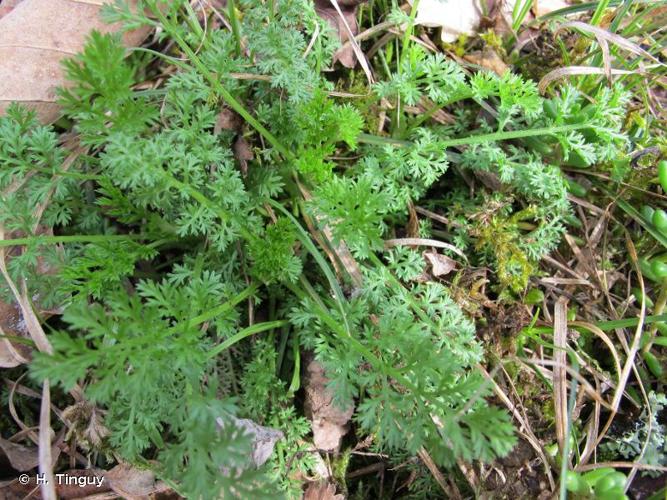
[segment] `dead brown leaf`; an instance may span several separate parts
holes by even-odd
[[[607,72],[604,68],[585,66],[570,66],[558,68],[546,74],[540,81],[538,85],[538,89],[540,93],[544,94],[548,86],[551,82],[568,76],[577,75],[605,75]],[[639,74],[639,71],[634,71],[615,69],[610,69],[608,72],[610,76],[616,75]]]
[[[133,498],[147,496],[157,492],[163,485],[156,481],[155,475],[152,471],[139,469],[128,464],[119,464],[105,474],[108,487],[123,498]]]
[[[29,334],[25,324],[22,320],[20,312],[17,306],[0,301],[0,335],[7,336],[14,336],[18,337],[29,338]],[[11,368],[28,362],[30,358],[30,349],[27,345],[15,342],[13,344],[8,338],[0,338],[0,368]]]
[[[0,19],[0,100],[0,115],[12,102],[17,101],[34,109],[44,123],[55,121],[59,115],[59,107],[56,103],[56,89],[66,84],[61,60],[82,51],[87,35],[94,29],[103,32],[117,31],[118,26],[105,24],[99,14],[102,2],[85,2],[74,0],[23,0]],[[123,38],[126,45],[133,46],[141,42],[148,33],[147,28],[126,33]]]
[[[231,420],[234,426],[241,429],[252,438],[252,451],[251,460],[254,467],[260,467],[266,462],[273,452],[276,442],[284,438],[284,434],[279,430],[268,427],[262,426],[249,419],[239,419],[232,416]],[[224,426],[224,421],[218,417],[217,422],[221,427]]]
[[[408,202],[408,210],[409,216],[408,223],[406,229],[406,236],[410,238],[419,238],[419,220],[416,211],[412,202]]]
[[[480,66],[493,72],[500,76],[502,76],[509,71],[509,67],[502,59],[495,50],[488,48],[484,50],[471,52],[464,56],[465,60],[473,64]]]
[[[217,134],[224,130],[239,132],[241,129],[243,122],[240,116],[235,112],[229,108],[223,106],[223,108],[218,115],[214,128],[214,133]]]
[[[337,32],[342,44],[351,39],[344,24],[347,23],[353,35],[358,34],[357,13],[357,8],[359,4],[364,3],[365,0],[339,0],[338,4],[343,15],[342,19],[330,0],[315,0],[315,9],[318,15],[329,23]],[[357,62],[352,45],[347,44],[344,48],[339,49],[334,56],[334,61],[340,61],[346,68],[353,68]]]
[[[39,466],[38,470],[46,480],[40,487],[43,500],[55,500],[57,499],[55,478],[53,468],[58,456],[53,454],[52,445],[54,433],[50,421],[51,410],[50,387],[49,379],[45,379],[42,384],[42,393],[39,424],[38,444]]]
[[[248,170],[248,161],[253,160],[254,158],[254,154],[250,146],[241,133],[239,134],[234,142],[233,147],[233,152],[234,156],[239,163],[242,175],[246,177]]]
[[[35,448],[25,446],[0,438],[0,448],[8,460],[12,468],[20,472],[28,471],[35,468],[39,464],[38,450]]]
[[[305,384],[305,411],[312,424],[314,445],[319,449],[329,451],[338,451],[343,437],[349,430],[349,422],[355,407],[351,404],[345,408],[340,408],[334,403],[332,391],[327,388],[328,381],[323,366],[313,359],[306,367]]]
[[[431,266],[431,272],[435,278],[436,277],[444,276],[456,269],[457,262],[449,257],[435,252],[424,252],[423,256],[427,259]]]
[[[303,500],[344,500],[345,496],[341,494],[336,494],[336,488],[333,484],[323,481],[318,482],[310,482],[304,494]]]

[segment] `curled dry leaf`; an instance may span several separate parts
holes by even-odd
[[[355,35],[358,33],[357,14],[358,5],[366,0],[339,0],[338,3],[343,16],[340,15],[332,4],[330,0],[315,0],[315,9],[318,15],[329,23],[338,33],[342,45],[351,38],[345,26],[345,21],[349,27],[352,34]],[[347,46],[337,51],[334,57],[334,61],[340,61],[346,68],[353,68],[356,64],[356,59],[352,45],[345,45]]]
[[[333,484],[323,481],[319,482],[310,482],[304,494],[303,500],[344,500],[345,496],[341,494],[336,494],[336,488]]]
[[[249,144],[245,139],[242,134],[239,134],[235,140],[233,146],[233,152],[234,156],[238,162],[242,173],[244,177],[247,175],[248,169],[248,161],[254,160],[254,154]]]
[[[25,323],[22,319],[18,306],[0,301],[0,335],[30,338]],[[29,362],[30,350],[27,345],[19,343],[12,343],[8,338],[0,338],[0,368],[11,368]]]
[[[605,69],[597,67],[581,66],[569,66],[567,67],[557,68],[544,76],[540,81],[538,85],[538,89],[540,93],[544,94],[549,84],[556,80],[567,76],[578,75],[606,74]],[[616,69],[610,69],[610,75],[621,75],[639,73],[636,71],[622,70]]]
[[[254,467],[260,467],[266,462],[273,452],[276,442],[284,438],[284,434],[279,430],[259,425],[253,421],[248,419],[239,419],[232,416],[231,420],[236,427],[245,431],[244,432],[252,437],[252,453],[251,460]],[[218,425],[224,427],[224,422],[220,416],[217,420]]]
[[[108,487],[123,498],[133,498],[147,496],[155,493],[165,486],[156,481],[155,473],[148,470],[139,469],[128,464],[119,464],[105,474],[106,481],[108,482]]]
[[[354,408],[352,404],[345,408],[340,408],[334,403],[332,391],[327,388],[328,381],[323,366],[318,362],[314,360],[307,365],[305,387],[305,413],[311,420],[314,444],[319,449],[329,451],[337,451],[340,447],[342,438],[349,431],[349,424]]]
[[[449,257],[435,252],[426,252],[423,254],[431,266],[431,271],[434,277],[438,277],[443,276],[448,274],[456,268],[457,262]]]
[[[394,239],[385,240],[384,247],[387,249],[399,246],[428,246],[450,250],[459,255],[465,260],[467,261],[467,256],[457,247],[451,244],[437,240],[425,238],[396,238]]]
[[[554,345],[559,349],[553,353],[556,366],[554,366],[553,375],[554,406],[555,414],[556,434],[559,447],[562,454],[564,449],[567,436],[568,423],[567,400],[567,380],[566,375],[567,359],[566,355],[567,349],[567,300],[561,296],[557,301],[554,307]]]
[[[51,410],[50,385],[49,380],[45,379],[42,384],[42,393],[39,422],[38,447],[39,465],[38,470],[47,481],[39,485],[43,500],[57,500],[55,477],[53,469],[54,465],[57,460],[57,455],[53,455],[52,445],[54,434],[50,421]]]
[[[223,130],[239,132],[241,129],[243,122],[242,118],[234,111],[227,107],[223,107],[217,117],[214,129],[214,133],[217,134]]]
[[[409,215],[408,222],[406,228],[406,236],[412,238],[419,238],[419,220],[414,205],[410,202],[408,205],[408,211]]]
[[[605,42],[611,43],[625,50],[637,55],[648,59],[658,64],[663,64],[650,53],[636,44],[619,35],[610,32],[602,28],[578,21],[572,21],[560,25],[554,34],[555,36],[562,30],[569,28],[577,29],[591,34],[596,37],[597,41],[601,45]]]
[[[39,464],[38,450],[35,448],[25,446],[0,438],[0,449],[13,469],[19,472],[25,472],[35,468]]]
[[[56,103],[56,89],[66,84],[61,63],[63,58],[70,57],[82,50],[87,36],[92,30],[107,32],[118,30],[118,26],[105,24],[99,16],[102,2],[67,0],[23,0],[0,20],[0,105],[0,115],[14,100],[34,109],[44,123],[55,121],[59,115],[59,107]],[[124,41],[128,46],[140,43],[147,35],[148,29],[130,31],[124,35]]]
[[[509,71],[509,67],[502,59],[495,50],[489,48],[484,49],[486,50],[471,52],[464,56],[465,60],[471,63],[494,72],[498,75],[502,76]]]

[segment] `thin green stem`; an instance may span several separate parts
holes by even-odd
[[[572,418],[576,401],[577,390],[578,382],[576,377],[572,377],[569,396],[568,399],[566,421],[566,433],[563,446],[561,461],[561,469],[560,474],[561,480],[559,492],[559,496],[560,500],[567,500],[567,492],[565,479],[570,463],[570,433],[574,430],[574,426],[572,424]],[[573,370],[578,373],[579,369],[576,357],[572,356],[570,358],[573,365]]]
[[[419,5],[419,0],[414,0],[411,7],[410,16],[410,20],[406,28],[402,41],[400,58],[398,60],[398,74],[401,74],[402,67],[405,60],[408,56],[410,45],[410,39],[413,33],[414,29],[414,24],[418,9]]]
[[[445,147],[452,147],[465,145],[480,144],[490,142],[509,140],[528,137],[552,135],[558,133],[587,128],[591,126],[584,123],[556,126],[544,127],[532,129],[509,131],[504,131],[452,139],[446,139],[439,142]],[[358,142],[382,145],[410,146],[412,143],[409,141],[377,136],[363,133],[357,137]]]
[[[208,357],[212,358],[218,355],[233,345],[250,336],[262,332],[283,326],[289,323],[287,320],[278,320],[276,321],[272,321],[260,323],[250,326],[240,331],[225,341],[215,347],[208,353]]]
[[[189,327],[201,324],[214,318],[225,312],[229,311],[239,303],[253,295],[257,291],[258,287],[257,283],[253,283],[231,299],[224,303],[214,308],[199,315],[189,319],[187,323]],[[171,331],[175,331],[179,329],[179,325],[176,325],[169,330]]]
[[[578,124],[571,124],[567,125],[546,127],[524,130],[506,131],[476,135],[454,139],[447,139],[442,141],[443,147],[449,147],[465,145],[480,144],[490,142],[509,140],[527,137],[551,135],[558,133],[571,131],[586,128],[590,128],[590,125],[583,123]]]
[[[45,236],[36,236],[3,240],[0,240],[0,248],[36,244],[40,245],[45,244],[72,243],[95,243],[111,241],[133,240],[150,239],[150,235],[144,234],[127,234],[125,235],[67,235]]]
[[[601,0],[598,4],[596,9],[591,19],[590,24],[594,26],[599,25],[605,10],[609,7],[610,0]]]
[[[228,7],[230,22],[236,46],[236,53],[239,57],[242,53],[242,48],[240,32],[238,17],[236,11],[236,0],[228,0]]]
[[[602,331],[609,331],[620,328],[627,328],[636,327],[639,322],[639,318],[624,318],[624,319],[605,321],[601,321],[593,324]],[[660,315],[645,316],[643,323],[647,325],[659,322],[667,322],[667,314],[658,314]],[[553,327],[543,326],[534,326],[527,329],[536,334],[553,334]],[[586,331],[586,327],[581,327],[577,325],[568,325],[568,327],[577,331]]]
[[[408,147],[412,145],[412,141],[403,140],[390,137],[376,136],[371,134],[361,133],[357,138],[357,142],[382,146],[389,145],[393,145],[403,147]]]
[[[533,0],[524,0],[524,3],[519,2],[515,3],[512,15],[513,21],[512,25],[512,29],[515,33],[520,28],[533,3]]]

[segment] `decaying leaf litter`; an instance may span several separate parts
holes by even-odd
[[[466,2],[456,7],[424,1],[398,6],[331,1],[308,7],[325,21],[314,28],[294,23],[272,3],[257,25],[254,2],[175,2],[180,8],[131,1],[110,26],[98,17],[101,2],[6,0],[0,3],[0,109],[24,120],[8,105],[15,100],[34,109],[43,123],[55,122],[65,154],[44,161],[36,141],[20,170],[11,170],[22,154],[7,138],[2,145],[3,163],[2,269],[9,293],[2,303],[0,362],[4,369],[9,416],[2,421],[2,458],[13,471],[2,484],[8,497],[80,498],[97,492],[124,497],[175,495],[204,497],[219,489],[236,496],[265,491],[309,498],[471,497],[592,498],[660,498],[666,470],[663,312],[667,296],[662,267],[664,184],[660,167],[664,152],[664,5],[596,3],[582,7],[561,2]],[[101,174],[134,99],[162,99],[158,115],[140,135],[187,128],[169,120],[216,103],[215,115],[197,117],[229,141],[229,158],[248,187],[259,170],[279,167],[295,179],[296,197],[269,196],[257,206],[268,224],[261,234],[270,248],[281,248],[314,268],[302,275],[293,258],[280,261],[277,268],[301,278],[277,278],[242,224],[234,249],[240,280],[252,291],[240,293],[242,324],[221,338],[215,308],[187,319],[187,329],[218,337],[218,360],[189,390],[213,390],[221,409],[212,415],[208,439],[221,441],[203,463],[183,446],[197,435],[157,415],[163,438],[149,433],[151,445],[139,455],[127,452],[115,426],[124,421],[115,401],[96,398],[87,385],[104,382],[94,370],[60,388],[42,374],[64,379],[38,355],[37,376],[28,372],[35,349],[52,354],[51,334],[76,320],[80,335],[95,324],[67,312],[77,298],[97,308],[102,295],[122,290],[148,312],[155,297],[167,305],[166,288],[148,288],[176,265],[170,287],[184,279],[188,254],[156,237],[158,253],[135,256],[129,268],[91,292],[72,287],[52,305],[14,265],[35,249],[31,237],[51,238],[57,254],[32,256],[36,276],[72,281],[68,239],[98,233],[122,238],[138,229],[156,230],[146,217],[158,205],[144,202],[140,218],[130,218],[110,195],[128,188],[120,181],[112,192]],[[411,337],[391,359],[392,348],[366,338],[358,344],[351,333],[363,328],[384,337],[415,322],[427,324],[440,315],[421,294],[438,293],[432,284],[445,285],[447,301],[474,323],[486,356],[474,369],[485,387],[456,411],[459,419],[479,404],[501,406],[513,418],[518,444],[489,457],[460,455],[445,461],[431,439],[416,448],[408,443],[419,435],[386,388],[395,388],[403,401],[430,402],[413,384]],[[413,164],[394,150],[435,133],[455,165],[422,188],[410,187],[404,213],[360,206],[363,182],[354,161],[366,151],[342,133],[331,145],[295,141],[293,153],[280,144],[291,139],[272,122],[292,106],[302,110],[299,93],[313,89],[280,79],[304,70],[252,43],[248,26],[271,32],[272,23],[293,34],[303,29],[304,58],[317,51],[317,67],[334,86],[324,92],[361,115],[369,127],[356,140],[387,148],[380,165]],[[471,80],[478,113],[437,93],[437,58],[421,68],[423,54],[438,53],[474,74],[495,74],[528,100],[533,90],[510,78],[515,72],[538,81],[541,95],[574,98],[566,82],[586,90],[586,100],[568,114],[558,110],[549,126],[585,132],[539,146],[520,133],[522,126],[539,127],[541,122],[503,105],[512,95],[484,93],[486,77]],[[61,62],[82,51],[90,30],[114,31],[133,20],[122,41],[131,48],[144,42],[152,57],[129,56],[137,74],[128,96],[83,94]],[[571,208],[556,246],[539,258],[530,257],[531,239],[545,238],[528,195],[511,187],[512,156],[523,149],[555,166],[566,184]],[[65,204],[55,180],[71,172],[93,201],[98,191],[114,231],[72,230],[48,210]],[[614,139],[630,137],[617,156],[593,155],[604,133],[593,128],[595,108],[613,98],[604,93],[615,84],[628,92],[622,125]],[[107,478],[104,491],[18,484],[12,477],[23,471]],[[344,399],[344,359],[329,356],[336,343],[306,339],[325,327],[351,337],[348,359],[365,381]],[[230,34],[228,51],[244,63],[219,85],[206,58],[218,30]],[[211,93],[197,109],[169,99],[169,80],[180,73],[195,79],[197,72]],[[26,230],[14,221],[21,193],[41,172],[54,175],[30,210]],[[236,477],[240,486],[197,488],[170,473],[170,460],[186,460],[191,478]],[[85,128],[103,108],[74,113],[71,98],[128,106],[109,111],[103,128]],[[229,209],[216,210],[188,177],[170,177],[171,185],[224,220]],[[458,426],[431,410],[430,420],[445,448],[456,449]],[[203,233],[204,250],[189,273],[216,271],[214,235]],[[403,291],[371,310],[360,301],[379,285]],[[380,220],[379,246],[374,232],[348,223],[356,213]],[[267,92],[276,94],[280,112],[267,121],[261,114]],[[399,300],[414,308],[412,321],[388,312]],[[471,119],[489,136],[461,140]],[[118,297],[99,310],[118,321]],[[231,461],[218,461],[214,452],[231,451],[247,450]],[[171,331],[179,332],[179,311],[166,309]],[[384,372],[385,392],[375,390],[372,372]],[[406,450],[392,445],[391,427],[408,442]],[[221,404],[234,394],[248,399],[234,409]],[[198,420],[195,400],[187,400],[189,425]],[[365,307],[368,324],[356,323],[353,307]],[[92,273],[108,255],[95,262],[93,243],[87,250]],[[60,345],[55,347],[62,364],[75,359]],[[322,39],[343,43],[323,56]],[[489,162],[489,167],[471,170],[468,157]],[[272,471],[268,483],[250,473],[255,469]],[[312,169],[318,164],[334,169],[334,178]],[[483,150],[500,133],[503,148]],[[170,428],[184,438],[165,445]],[[70,103],[56,88],[71,85]],[[180,92],[203,87],[191,79]],[[316,107],[320,122],[334,117]],[[258,82],[240,91],[235,82]],[[127,359],[129,374],[140,368]],[[554,112],[546,100],[542,113]],[[192,220],[205,214],[189,210]],[[177,234],[186,243],[187,228]]]

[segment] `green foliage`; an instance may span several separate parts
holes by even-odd
[[[249,241],[249,256],[254,263],[253,272],[257,278],[268,283],[274,281],[296,281],[302,270],[301,260],[292,252],[296,241],[296,236],[293,225],[287,218],[279,218],[275,224],[267,226],[264,234]]]
[[[411,146],[405,147],[399,147],[388,145],[367,155],[359,164],[356,169],[359,175],[371,179],[377,190],[386,194],[388,198],[388,209],[392,212],[404,212],[409,201],[419,199],[425,195],[428,188],[446,172],[449,164],[445,146],[431,130],[418,128],[413,133]]]
[[[315,210],[315,214],[321,214],[323,221],[333,228],[335,243],[345,241],[354,253],[360,257],[368,257],[371,251],[379,250],[382,245],[382,238],[383,216],[386,212],[388,197],[372,186],[372,179],[367,176],[357,179],[338,177],[332,178],[328,183],[323,185],[316,191],[314,200],[312,204]]]
[[[221,470],[245,469],[250,446],[250,440],[228,423],[222,430],[217,420],[235,412],[234,400],[218,398],[215,382],[202,386],[202,379],[212,376],[214,362],[207,353],[213,342],[199,323],[190,320],[231,298],[233,290],[223,283],[223,276],[204,270],[198,275],[190,268],[187,281],[182,280],[186,269],[180,268],[161,282],[145,281],[138,282],[136,295],[128,295],[122,288],[106,289],[104,300],[98,303],[75,302],[66,309],[63,318],[72,331],[86,332],[84,336],[73,336],[67,330],[51,334],[54,356],[38,355],[32,365],[33,374],[70,388],[79,380],[90,379],[85,393],[92,402],[107,407],[106,421],[111,431],[109,445],[130,460],[137,461],[148,448],[159,448],[163,473],[195,498],[208,497],[211,490],[230,493],[246,484],[233,474],[220,474]],[[207,320],[219,339],[228,338],[234,330],[239,318],[231,305],[227,310],[208,315]],[[248,471],[254,482],[260,478],[254,471]]]
[[[441,54],[427,55],[418,46],[413,46],[408,57],[403,59],[399,71],[387,81],[376,85],[377,94],[386,98],[398,98],[411,106],[421,101],[432,102],[432,111],[451,105],[457,114],[457,123],[440,129],[428,142],[443,153],[449,140],[466,130],[477,129],[459,155],[444,154],[440,164],[453,163],[467,169],[489,173],[508,191],[520,196],[524,205],[505,223],[496,218],[492,228],[481,228],[465,220],[469,237],[478,237],[478,248],[491,248],[500,283],[516,291],[523,289],[534,270],[536,262],[555,248],[561,239],[570,210],[567,185],[557,165],[563,163],[581,168],[623,158],[629,151],[628,139],[621,131],[629,97],[620,85],[601,88],[590,103],[575,87],[567,86],[554,98],[546,100],[539,96],[535,83],[510,72],[501,77],[489,72],[481,72],[469,76],[456,63],[444,59]],[[492,103],[492,117],[482,113],[473,119],[462,105],[469,100],[487,110]],[[510,144],[497,140],[505,130],[517,133],[520,141]],[[532,218],[533,230],[525,234],[518,230],[516,222]],[[424,189],[408,194],[413,200],[424,195]],[[402,179],[397,184],[398,189],[406,190],[409,184]],[[428,172],[418,171],[416,178],[429,179]],[[433,171],[433,181],[443,173],[445,168]],[[392,190],[393,199],[402,201],[399,192]],[[476,141],[474,136],[488,134],[488,139]],[[542,129],[539,136],[531,136],[531,130]],[[377,178],[386,177],[385,162],[381,162],[384,171]],[[405,158],[399,158],[399,165],[409,164]]]
[[[125,62],[125,50],[120,42],[120,37],[93,32],[89,42],[81,54],[64,62],[65,72],[68,79],[76,84],[72,88],[60,89],[60,101],[64,108],[67,116],[76,122],[75,129],[81,134],[82,142],[92,145],[102,144],[111,132],[118,131],[130,136],[142,133],[157,117],[157,108],[147,105],[146,98],[136,97],[131,87],[134,83],[134,69]]]
[[[357,111],[349,105],[338,105],[328,98],[324,92],[320,91],[305,103],[294,106],[295,110],[292,116],[292,127],[299,134],[292,140],[297,150],[296,170],[318,182],[329,180],[334,164],[326,160],[333,154],[337,142],[345,142],[351,149],[355,149],[357,138],[363,127],[363,120]]]
[[[321,316],[311,313],[315,308],[306,300],[291,313],[291,320],[301,329],[300,337],[307,348],[312,349],[325,367],[333,390],[342,406],[353,398],[360,398],[355,419],[362,430],[374,436],[385,450],[404,450],[414,454],[424,445],[439,463],[453,465],[456,458],[487,460],[508,452],[516,442],[506,413],[487,405],[483,398],[486,392],[480,375],[469,369],[482,357],[481,346],[476,342],[474,325],[467,319],[442,286],[434,283],[398,289],[391,277],[392,270],[401,275],[410,261],[398,258],[392,268],[366,269],[366,283],[357,298],[350,302],[347,318],[353,341],[331,329]],[[366,349],[382,361],[382,367],[370,362]]]
[[[73,179],[63,175],[66,152],[58,145],[58,138],[52,130],[38,124],[35,114],[15,105],[10,105],[5,116],[0,116],[0,226],[6,238],[30,235],[40,231],[40,222],[47,227],[69,223],[74,212],[82,200]],[[53,292],[55,277],[44,273],[45,269],[57,267],[61,261],[61,256],[56,248],[30,245],[12,255],[8,265],[10,275],[15,282],[22,278],[31,281],[31,290],[44,306],[55,305],[63,298]],[[8,290],[3,287],[4,297],[9,297]]]
[[[86,245],[81,253],[72,257],[67,266],[63,267],[60,273],[61,281],[61,293],[68,295],[77,294],[83,297],[91,296],[96,299],[101,299],[111,289],[117,288],[122,279],[133,274],[137,261],[155,257],[156,253],[152,248],[130,241],[111,241],[98,244]]]
[[[310,430],[310,422],[302,416],[298,415],[293,400],[293,395],[287,391],[285,383],[278,378],[277,352],[270,342],[260,340],[253,347],[251,360],[247,363],[240,383],[244,389],[241,404],[241,412],[262,425],[284,430],[285,438],[277,443],[275,451],[268,464],[269,474],[276,482],[281,490],[285,492],[289,498],[300,498],[302,494],[301,483],[288,475],[290,469],[309,472],[314,470],[315,465],[312,453],[304,453],[304,443]]]

